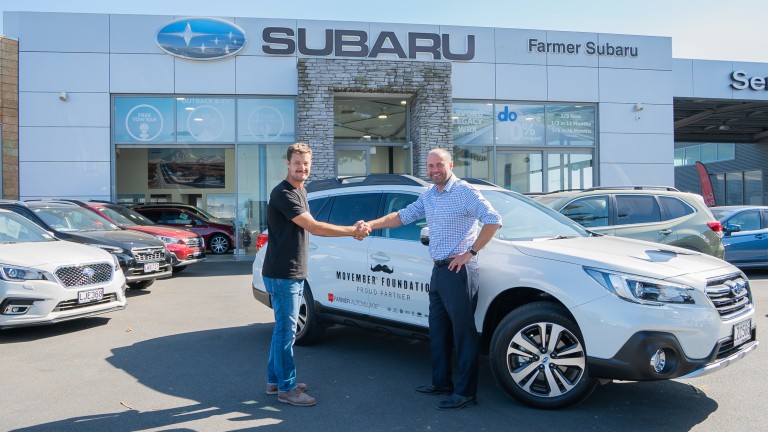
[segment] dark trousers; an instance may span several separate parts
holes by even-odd
[[[431,347],[431,357],[433,370],[432,385],[439,387],[454,387],[454,393],[463,396],[475,396],[477,391],[479,356],[479,338],[474,321],[474,314],[477,304],[478,280],[478,269],[476,261],[472,261],[458,273],[448,270],[448,266],[435,267],[432,272],[429,296],[429,323]],[[455,385],[453,384],[451,362],[452,352],[455,347],[457,355],[458,375]]]

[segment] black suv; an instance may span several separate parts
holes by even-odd
[[[70,202],[51,200],[35,200],[26,202],[16,201],[0,201],[0,208],[11,210],[25,217],[48,231],[52,232],[56,238],[94,246],[107,251],[116,256],[125,275],[128,287],[134,289],[143,289],[149,287],[157,278],[166,278],[172,276],[171,263],[171,256],[163,242],[150,235],[122,229],[90,211]]]

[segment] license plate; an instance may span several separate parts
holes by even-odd
[[[87,303],[103,300],[104,292],[103,288],[99,288],[94,290],[82,291],[78,292],[78,304]]]
[[[738,346],[747,341],[751,340],[751,319],[749,319],[738,323],[733,326],[733,341],[734,347]]]
[[[154,262],[156,263],[145,263],[144,266],[144,271],[145,273],[149,273],[159,271],[160,267],[160,263]]]

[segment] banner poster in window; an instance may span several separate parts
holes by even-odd
[[[546,111],[547,145],[576,145],[593,146],[595,142],[595,106],[571,106],[548,105]]]
[[[544,117],[544,105],[526,105],[504,104],[495,104],[496,144],[505,145],[540,146],[544,145],[545,130]]]
[[[114,137],[116,143],[152,143],[171,142],[175,140],[174,133],[173,98],[135,98],[121,97],[115,98]]]
[[[225,187],[225,149],[148,149],[148,189],[219,189]]]
[[[492,136],[493,130],[493,105],[484,103],[453,103],[452,116],[453,138],[454,144],[483,144],[487,145],[493,142]]]

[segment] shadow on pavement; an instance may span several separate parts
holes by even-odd
[[[318,399],[318,405],[311,408],[299,408],[278,403],[276,397],[264,394],[264,374],[273,324],[255,324],[248,326],[210,330],[162,337],[113,350],[108,362],[150,389],[190,401],[188,405],[172,408],[153,406],[142,400],[125,400],[114,411],[76,417],[19,429],[25,431],[97,431],[124,432],[140,430],[207,431],[237,431],[244,430],[277,431],[471,430],[496,430],[643,431],[648,430],[689,431],[719,408],[717,403],[690,385],[674,381],[642,383],[613,383],[600,387],[580,406],[558,411],[540,411],[523,406],[507,397],[494,382],[484,356],[481,360],[479,405],[456,412],[442,412],[433,408],[440,399],[415,393],[413,387],[430,382],[429,343],[348,328],[329,329],[323,342],[315,346],[295,348],[299,378],[310,385],[310,394]],[[114,389],[118,399],[121,389]]]

